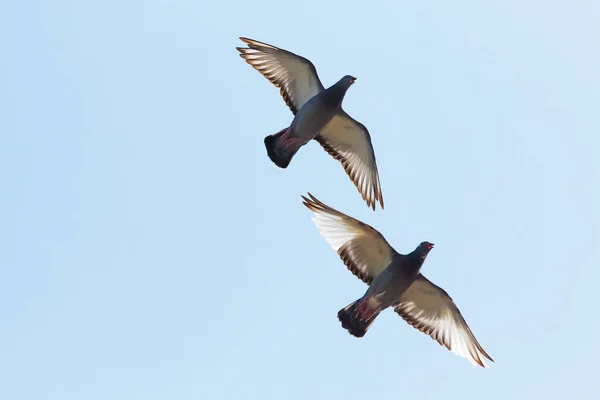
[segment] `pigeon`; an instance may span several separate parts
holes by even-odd
[[[396,252],[379,232],[370,226],[344,214],[326,205],[309,193],[309,198],[302,196],[304,205],[315,213],[313,220],[324,238],[339,255],[349,270],[369,286],[364,295],[339,311],[338,316],[343,328],[347,329],[355,337],[363,337],[380,312],[390,307],[412,326],[427,334],[454,353],[469,360],[472,364],[490,368],[485,359],[493,361],[477,341],[457,307],[447,292],[430,281],[420,273],[422,265],[434,245],[426,241],[419,244],[415,250],[406,255]]]
[[[266,137],[264,141],[269,158],[280,168],[287,168],[296,152],[311,140],[315,140],[332,156],[340,162],[368,205],[374,209],[378,200],[383,210],[383,199],[378,171],[370,134],[365,126],[348,115],[342,108],[342,102],[347,90],[357,79],[348,74],[326,90],[319,79],[315,66],[309,60],[286,50],[248,38],[239,37],[248,47],[237,47],[241,57],[276,86],[280,88],[280,93],[295,117],[290,126]]]

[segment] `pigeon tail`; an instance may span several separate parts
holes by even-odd
[[[293,138],[283,138],[283,135],[287,132],[289,128],[285,128],[277,133],[269,136],[265,137],[264,142],[269,158],[279,167],[283,169],[287,168],[291,161],[291,160],[301,146],[298,146],[300,140]]]
[[[380,310],[374,309],[368,309],[366,302],[359,299],[339,311],[338,316],[343,328],[347,329],[351,335],[359,338],[364,336],[372,323],[380,312]]]

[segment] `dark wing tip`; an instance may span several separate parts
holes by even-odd
[[[376,192],[376,194],[379,200],[380,206],[383,211],[384,207],[384,204],[383,195],[380,182],[378,171],[376,171],[376,178],[377,186],[375,190]]]
[[[306,206],[308,207],[308,205],[310,202],[309,198],[308,200],[304,195],[301,195],[302,201],[303,199],[302,203]]]
[[[314,201],[315,198],[309,192],[308,196],[312,197],[309,199],[303,195],[301,195],[301,196],[303,200],[303,204],[309,209],[314,212],[316,212],[320,211],[320,209],[319,204]]]
[[[239,56],[247,61],[249,61],[246,58],[246,50],[248,50],[248,48],[238,47],[236,47],[236,50],[238,50],[239,54],[238,53]]]
[[[320,208],[324,211],[332,210],[330,209],[332,208],[328,206],[324,203],[318,199],[313,195],[310,193],[308,193],[308,194],[314,203]]]
[[[301,195],[301,198],[306,202],[312,203],[312,201],[310,199],[303,195]],[[312,195],[309,192],[307,193],[312,199]]]
[[[264,48],[281,51],[282,49],[264,42],[260,42],[260,41],[244,37],[239,37],[239,39],[248,44],[249,48],[257,50],[261,50],[261,47]]]
[[[480,353],[491,362],[495,362],[491,356],[483,349],[479,343],[477,343],[477,347]]]
[[[307,192],[310,199],[302,195],[301,196],[304,201],[303,204],[310,209],[315,212],[325,213],[329,214],[340,215],[341,213],[322,202],[309,192]]]

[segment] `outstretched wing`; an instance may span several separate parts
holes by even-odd
[[[429,335],[455,354],[465,358],[472,363],[485,367],[489,367],[485,359],[493,361],[477,341],[451,297],[441,288],[435,285],[421,274],[402,296],[400,302],[393,307],[395,311],[412,326]]]
[[[351,117],[341,109],[326,126],[315,139],[319,142],[328,153],[341,162],[345,170],[368,205],[375,209],[376,201],[379,201],[381,208],[384,208],[383,198],[375,156],[369,132],[365,126]]]
[[[305,58],[283,49],[251,39],[240,37],[241,40],[248,44],[248,47],[237,47],[241,57],[276,86],[280,88],[280,92],[286,103],[293,113],[295,115],[302,106],[315,95],[324,90],[323,86],[318,76],[316,69],[312,63]]]
[[[360,279],[369,284],[391,263],[394,256],[398,254],[378,231],[366,224],[342,213],[324,204],[308,192],[310,199],[303,196],[303,204],[315,213],[313,220],[324,238],[339,255],[350,271]]]

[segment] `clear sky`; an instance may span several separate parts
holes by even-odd
[[[600,249],[600,4],[596,1],[305,1],[294,3],[279,1],[22,1],[0,1],[0,399],[70,400],[235,399],[588,399],[600,391],[598,293]],[[483,347],[496,361],[490,371],[475,367],[409,326],[390,309],[382,314],[362,340],[350,336],[337,322],[337,311],[363,294],[366,286],[351,274],[319,234],[299,196],[308,191],[334,207],[376,227],[398,251],[409,252],[424,239],[437,244],[424,265],[424,274],[451,294]],[[238,36],[247,36],[291,50],[312,60],[326,87],[347,73],[359,78],[345,98],[344,109],[370,129],[376,153],[386,208],[375,212],[367,207],[339,164],[313,142],[301,149],[287,170],[279,170],[267,157],[262,138],[287,126],[293,118],[275,88],[237,55]]]

